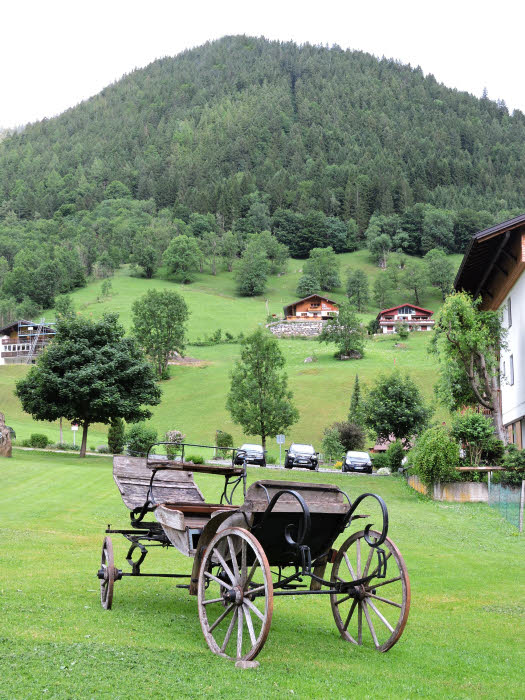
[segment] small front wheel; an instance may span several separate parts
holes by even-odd
[[[331,581],[350,584],[355,580],[371,578],[365,583],[351,587],[345,592],[330,595],[332,610],[336,624],[344,640],[361,646],[367,639],[372,641],[377,650],[383,652],[388,651],[399,639],[404,629],[408,617],[410,605],[410,583],[405,563],[395,544],[387,537],[381,547],[386,559],[386,575],[379,579],[380,568],[377,551],[366,542],[364,530],[354,534],[346,540],[339,550],[332,568]],[[371,530],[368,538],[376,541],[381,536],[379,532]]]
[[[198,579],[198,605],[201,627],[208,646],[215,654],[234,661],[248,661],[254,659],[261,650],[268,636],[273,612],[273,585],[271,573],[265,553],[257,539],[247,530],[235,527],[218,532],[211,541],[203,557]]]
[[[111,609],[112,605],[114,582],[116,578],[116,571],[114,565],[114,561],[112,541],[110,537],[105,537],[103,544],[101,558],[101,566],[98,573],[100,581],[101,604],[104,609]]]

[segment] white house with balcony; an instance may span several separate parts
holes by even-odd
[[[380,311],[377,317],[381,333],[394,333],[396,330],[396,324],[405,323],[410,331],[431,331],[434,325],[434,320],[432,319],[433,311],[410,304],[403,304],[398,306]]]
[[[502,349],[500,355],[500,392],[502,419],[507,432],[509,442],[516,444],[521,450],[525,445],[525,214],[519,216],[474,234],[463,259],[455,281],[455,290],[464,290],[481,299],[480,309],[485,310],[501,310],[502,324],[507,330],[506,348]]]

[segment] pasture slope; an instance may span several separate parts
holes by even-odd
[[[327,596],[276,598],[272,625],[257,671],[241,671],[209,651],[199,626],[196,601],[168,579],[126,579],[116,584],[112,611],[101,610],[97,579],[103,531],[108,522],[124,528],[129,520],[111,475],[111,460],[15,450],[12,460],[2,460],[2,547],[0,551],[2,610],[0,618],[0,698],[214,698],[227,700],[249,698],[413,698],[524,698],[524,573],[525,539],[484,504],[447,504],[431,502],[409,490],[402,479],[324,473],[321,480],[339,485],[354,498],[364,490],[381,494],[390,509],[390,535],[406,559],[412,587],[412,608],[405,631],[397,645],[384,655],[369,647],[356,647],[342,641],[335,626]],[[192,562],[174,550],[152,549],[145,571],[189,573]],[[250,468],[249,482],[264,477],[317,481],[321,475],[301,472],[284,473]],[[215,501],[221,492],[215,476],[201,475],[196,478],[208,500]],[[117,567],[125,567],[126,541],[114,537]]]
[[[192,342],[220,328],[235,335],[242,331],[245,335],[266,322],[266,299],[270,313],[281,314],[283,305],[297,298],[295,291],[304,261],[291,260],[287,274],[270,277],[265,297],[241,298],[236,294],[233,273],[220,272],[216,277],[206,273],[200,274],[192,285],[183,285],[159,278],[149,280],[132,276],[125,266],[112,279],[112,293],[107,299],[101,299],[101,281],[93,282],[72,295],[75,309],[96,319],[106,312],[117,312],[123,325],[130,329],[132,303],[150,289],[176,288],[184,297],[190,310],[187,355],[201,360],[199,364],[171,367],[171,380],[162,383],[163,400],[153,413],[152,424],[162,433],[169,429],[182,429],[192,442],[209,444],[218,428],[232,433],[236,443],[245,439],[240,428],[232,424],[225,405],[231,367],[239,353],[239,344],[204,347],[192,346]],[[341,363],[333,358],[334,347],[307,340],[281,340],[280,344],[286,356],[289,379],[301,417],[287,437],[319,445],[324,428],[333,421],[345,419],[356,372],[363,384],[370,384],[380,371],[388,372],[396,367],[411,374],[428,399],[432,401],[437,361],[426,352],[430,334],[414,334],[398,349],[394,337],[378,337],[368,342],[364,359]],[[13,394],[14,382],[28,371],[24,366],[0,367],[1,408],[21,439],[33,432],[44,432],[54,441],[58,441],[58,423],[36,423],[22,412],[19,402]],[[368,273],[371,285],[376,276],[384,273],[371,263],[367,251],[339,255],[343,281],[348,267],[359,267]],[[96,425],[90,428],[88,445],[95,446],[106,442],[106,426]],[[441,303],[439,290],[430,288],[420,304],[435,311]],[[377,314],[373,303],[361,317],[366,323]],[[394,304],[410,300],[408,293],[396,292],[393,297]],[[327,295],[340,302],[345,299],[343,288]],[[304,364],[304,359],[314,354],[318,359],[317,363]],[[441,420],[446,417],[442,409],[437,408],[436,419]],[[71,434],[67,425],[64,439],[71,442]],[[462,256],[450,256],[457,267]],[[47,311],[46,320],[53,318],[53,311]]]

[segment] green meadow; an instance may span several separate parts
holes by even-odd
[[[404,556],[411,580],[412,600],[409,620],[400,641],[385,655],[368,646],[356,647],[342,641],[336,628],[327,596],[276,598],[269,638],[258,658],[261,667],[243,672],[210,652],[201,632],[195,599],[168,579],[125,579],[116,583],[112,611],[101,609],[97,573],[105,526],[128,527],[128,513],[113,481],[109,457],[91,457],[81,460],[76,456],[15,449],[12,460],[1,460],[3,504],[1,526],[0,698],[127,698],[132,697],[299,698],[524,698],[525,582],[523,576],[524,538],[484,504],[449,504],[433,502],[417,495],[399,478],[250,469],[249,481],[268,478],[331,482],[346,490],[352,499],[366,490],[383,496],[391,514],[389,534]],[[149,554],[143,571],[190,573],[191,561],[173,549],[158,548]],[[217,500],[223,480],[206,474],[195,477],[208,500]],[[113,536],[117,567],[125,569],[126,542],[122,536]]]
[[[184,285],[161,278],[149,280],[132,276],[125,266],[111,279],[112,290],[108,299],[101,296],[102,281],[92,282],[71,296],[77,311],[97,319],[107,312],[116,312],[127,329],[131,326],[131,309],[134,301],[151,289],[175,289],[183,295],[190,311],[187,355],[200,361],[196,364],[171,367],[171,379],[161,383],[163,394],[162,403],[154,409],[152,424],[161,434],[170,429],[181,429],[192,442],[210,444],[217,428],[231,432],[236,443],[246,438],[238,426],[233,425],[225,408],[226,395],[229,389],[229,371],[239,355],[239,345],[195,346],[191,343],[219,328],[236,336],[241,330],[245,334],[266,323],[267,313],[281,315],[283,306],[296,298],[295,290],[304,261],[291,260],[286,274],[269,278],[267,293],[264,297],[242,298],[236,295],[233,273],[221,272],[216,277],[206,273],[200,274],[192,285]],[[396,368],[410,373],[429,401],[433,401],[433,386],[436,376],[436,360],[426,352],[430,333],[413,334],[398,347],[394,336],[376,337],[367,342],[365,358],[358,361],[339,362],[333,358],[335,347],[310,340],[281,340],[280,345],[285,355],[290,383],[301,418],[289,432],[287,443],[293,440],[313,443],[319,446],[324,427],[346,416],[356,373],[363,385],[370,385],[380,372],[388,372]],[[15,381],[26,373],[26,366],[5,366],[0,368],[0,408],[20,439],[27,438],[33,432],[45,432],[54,442],[58,441],[58,423],[37,423],[24,413],[13,392]],[[376,276],[384,273],[371,263],[366,250],[340,255],[342,279],[348,267],[359,267],[368,272],[371,286]],[[106,426],[96,425],[89,428],[88,445],[94,447],[106,442]],[[441,303],[439,290],[430,288],[421,301],[422,306],[437,311]],[[367,323],[378,312],[372,306],[360,317]],[[346,298],[341,288],[329,296],[339,302]],[[395,303],[401,303],[411,298],[408,294],[396,293]],[[435,420],[446,420],[445,412],[436,406]],[[72,442],[69,424],[65,424],[63,440]],[[304,359],[315,355],[316,362],[304,364]],[[458,266],[461,255],[452,256],[452,260]],[[54,318],[52,311],[47,311],[46,319]]]

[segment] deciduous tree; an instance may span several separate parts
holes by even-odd
[[[98,322],[79,317],[73,320],[58,321],[56,336],[25,377],[16,383],[16,393],[22,404],[23,409],[36,420],[54,421],[61,417],[80,424],[83,429],[80,457],[85,456],[89,425],[95,423],[109,423],[118,416],[129,422],[136,422],[152,416],[151,411],[145,407],[160,404],[160,391],[155,383],[153,373],[142,352],[134,339],[124,337],[124,330],[118,323],[117,314],[106,315]]]
[[[500,372],[499,357],[500,349],[505,347],[505,334],[498,312],[479,310],[480,299],[474,300],[464,291],[447,297],[441,309],[437,315],[431,347],[438,356],[440,364],[440,378],[438,384],[438,396],[450,407],[458,408],[465,404],[475,405],[480,404],[491,411],[495,427],[499,438],[506,443],[506,433],[503,427],[499,398],[500,382]]]
[[[263,447],[265,450],[267,437],[274,437],[284,431],[298,420],[299,414],[292,402],[293,396],[287,385],[287,376],[284,372],[285,361],[275,338],[260,328],[243,341],[241,351],[241,358],[236,362],[231,374],[231,385],[226,404],[234,422],[241,425],[245,433],[260,436]]]
[[[186,303],[181,295],[174,291],[164,290],[149,290],[147,294],[135,301],[132,307],[133,323],[132,332],[148,356],[152,361],[158,377],[162,378],[166,373],[170,353],[176,352],[183,354],[185,346],[185,324],[189,315]]]
[[[329,319],[318,337],[318,342],[329,343],[335,343],[337,346],[337,355],[340,357],[348,357],[357,356],[361,357],[364,353],[364,336],[363,329],[354,309],[348,302],[341,304],[339,314]]]
[[[408,440],[425,428],[432,412],[425,404],[419,388],[408,375],[403,376],[397,371],[389,375],[381,375],[363,402],[363,414],[365,425],[376,433],[378,439],[387,440],[392,436],[397,439]]]

